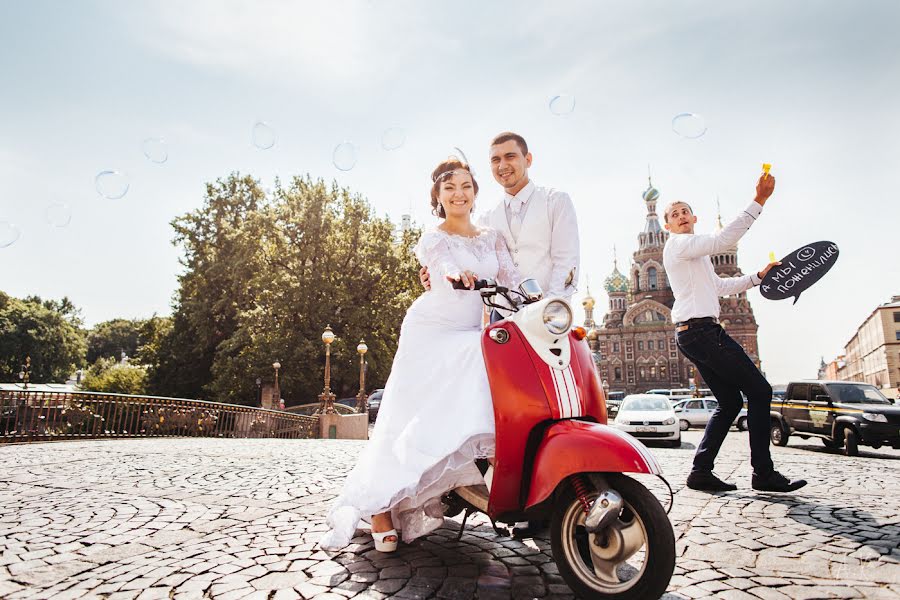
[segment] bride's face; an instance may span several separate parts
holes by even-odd
[[[471,175],[466,170],[457,170],[450,176],[444,177],[439,190],[438,201],[443,207],[446,217],[457,216],[466,216],[473,210],[475,195],[474,187]]]

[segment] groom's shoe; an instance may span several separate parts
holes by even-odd
[[[737,490],[737,486],[733,484],[721,480],[710,471],[692,471],[687,478],[686,483],[687,487],[694,490],[712,492],[721,492]]]
[[[759,491],[780,492],[779,493],[793,492],[805,486],[807,483],[804,479],[790,480],[788,478],[776,471],[772,471],[768,476],[762,477],[754,473],[752,477],[752,488]]]

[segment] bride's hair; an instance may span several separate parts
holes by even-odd
[[[475,194],[477,196],[479,190],[479,186],[472,173],[468,164],[455,157],[451,157],[437,165],[432,174],[432,179],[433,183],[431,191],[431,199],[432,213],[441,218],[447,217],[442,207],[438,201],[439,191],[440,185],[445,178],[450,177],[458,170],[464,170],[469,174],[472,180]]]

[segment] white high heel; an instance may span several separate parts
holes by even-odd
[[[387,553],[396,551],[398,547],[399,539],[398,533],[396,529],[393,529],[380,533],[376,532],[372,532],[372,536],[375,544],[375,548],[377,551]],[[393,541],[384,541],[386,537],[390,537],[392,536],[396,539]]]

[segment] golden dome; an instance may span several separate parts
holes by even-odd
[[[593,309],[595,305],[595,300],[592,296],[588,295],[582,300],[582,304],[585,309]]]

